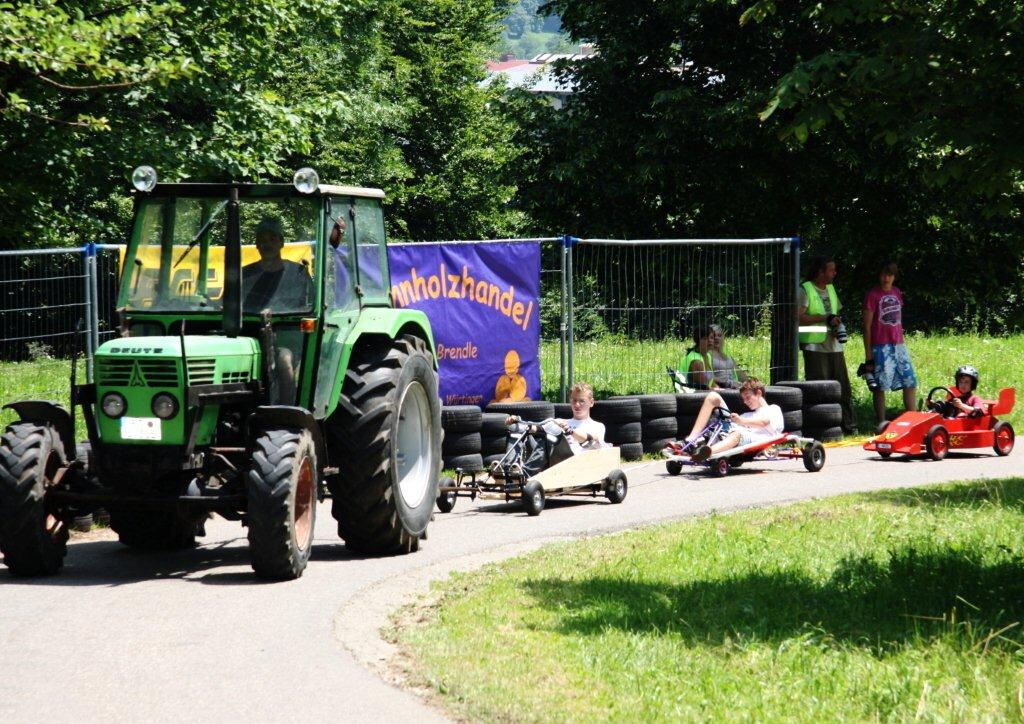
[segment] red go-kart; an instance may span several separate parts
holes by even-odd
[[[953,416],[956,411],[947,400],[950,394],[958,395],[956,388],[935,387],[928,394],[925,406],[926,411],[907,411],[886,425],[876,436],[864,444],[864,449],[877,452],[884,459],[894,454],[925,455],[934,460],[942,460],[949,450],[991,448],[1000,456],[1008,455],[1013,450],[1015,433],[1009,422],[997,420],[996,416],[1010,413],[1015,403],[1015,388],[1002,388],[997,401],[984,401],[981,414],[970,416]]]

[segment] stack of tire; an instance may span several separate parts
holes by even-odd
[[[474,405],[458,405],[454,406],[442,406],[441,419],[444,435],[442,446],[442,456],[445,469],[461,469],[468,472],[482,470],[483,464],[481,453],[481,438],[482,416],[480,408]]]
[[[619,447],[622,459],[630,461],[640,460],[644,452],[642,407],[639,399],[634,397],[624,397],[597,401],[591,410],[591,417],[605,425],[605,441]],[[566,413],[558,416],[568,418],[572,416],[571,406],[556,404],[556,413],[560,411]]]
[[[784,432],[801,433],[804,420],[802,410],[803,398],[801,390],[777,385],[766,386],[765,395],[767,403],[778,405],[783,412]],[[689,434],[696,420],[697,415],[708,393],[702,392],[676,394],[678,437],[684,437]],[[742,412],[748,409],[743,402],[738,390],[728,389],[717,390],[730,410],[734,412]]]
[[[843,437],[842,429],[841,390],[839,382],[832,380],[815,380],[811,381],[789,381],[779,382],[777,386],[798,389],[802,392],[803,400],[802,414],[803,418],[802,430],[804,435],[825,442],[840,441]]]

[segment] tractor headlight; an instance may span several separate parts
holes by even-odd
[[[146,165],[135,168],[132,175],[132,184],[138,191],[147,193],[153,190],[157,182],[157,173],[153,167]]]
[[[304,167],[295,172],[293,179],[294,186],[300,193],[307,194],[313,193],[319,185],[319,177],[316,171],[308,167]]]
[[[162,419],[168,419],[173,417],[177,414],[178,408],[178,402],[172,395],[165,393],[159,393],[152,398],[151,409],[154,415]]]
[[[119,418],[126,412],[127,406],[126,399],[120,393],[114,392],[109,392],[102,398],[101,405],[103,411],[108,417],[115,418]]]

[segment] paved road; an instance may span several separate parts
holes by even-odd
[[[439,715],[412,695],[393,688],[361,665],[340,640],[360,632],[371,637],[379,619],[363,611],[377,598],[367,592],[392,590],[403,581],[419,582],[479,559],[482,552],[515,550],[517,545],[568,536],[583,536],[704,513],[859,491],[961,479],[1021,474],[1020,451],[1008,457],[953,455],[942,463],[881,461],[856,448],[829,449],[829,462],[821,474],[807,474],[797,461],[740,469],[724,479],[692,476],[668,477],[659,462],[630,470],[630,491],[626,503],[551,501],[541,517],[529,518],[514,507],[487,501],[460,500],[453,514],[439,515],[419,553],[410,556],[366,559],[350,555],[337,539],[328,506],[319,506],[314,557],[301,580],[267,585],[251,576],[244,531],[236,524],[214,520],[200,548],[163,557],[125,549],[112,539],[88,540],[71,545],[63,573],[48,579],[14,580],[0,565],[0,721],[69,720],[260,720],[334,719],[348,721],[440,720]]]

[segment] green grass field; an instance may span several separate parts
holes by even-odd
[[[456,718],[487,721],[876,720],[1006,721],[1024,718],[1024,547],[1024,478],[874,493],[706,518],[549,547],[439,584],[433,609],[417,608],[415,618],[426,623],[392,632],[413,660],[407,667],[441,696]]]
[[[984,397],[996,397],[999,387],[1016,386],[1019,394],[1024,392],[1024,335],[989,337],[973,335],[911,335],[906,342],[919,379],[919,395],[924,396],[931,387],[952,384],[952,374],[961,364],[974,364],[981,372],[980,394]],[[671,392],[672,387],[665,366],[678,367],[687,345],[681,342],[642,342],[626,340],[602,340],[578,343],[575,348],[574,379],[591,383],[600,397],[609,395]],[[856,369],[863,359],[863,342],[860,336],[851,336],[846,354],[856,410],[861,430],[866,432],[874,429],[874,415],[869,391],[863,381],[855,377]],[[752,374],[763,374],[767,363],[767,341],[753,338],[732,338],[727,340],[726,351],[739,361],[750,364]],[[546,399],[557,399],[559,383],[559,351],[557,342],[544,342],[541,349],[542,387]],[[1018,431],[1024,428],[1024,400],[1007,417]],[[900,393],[890,393],[888,400],[892,418],[901,409],[902,401]],[[761,372],[751,361],[761,360]]]

